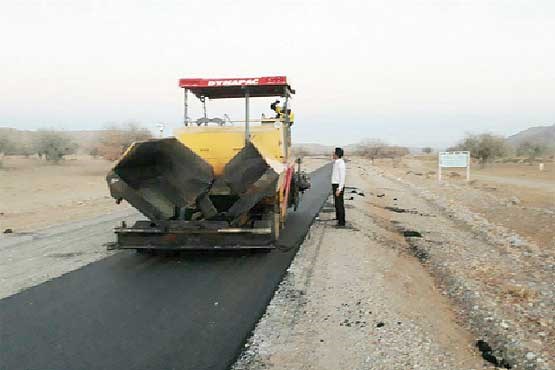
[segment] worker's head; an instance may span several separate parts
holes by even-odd
[[[333,154],[334,159],[338,159],[343,157],[344,153],[343,149],[339,147],[336,147]]]
[[[274,101],[273,104],[272,102],[270,106],[271,110],[277,111],[276,110],[277,105],[281,102],[278,100]]]

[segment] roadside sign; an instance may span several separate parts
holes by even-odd
[[[455,151],[453,152],[438,152],[438,179],[441,183],[442,175],[442,168],[466,168],[466,180],[469,181],[470,179],[470,151]]]
[[[440,152],[439,155],[440,166],[446,168],[463,168],[468,166],[469,160],[469,152]]]

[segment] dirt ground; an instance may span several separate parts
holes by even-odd
[[[8,157],[3,159],[3,167],[0,171],[0,298],[7,297],[24,289],[37,285],[105,257],[114,253],[106,250],[106,243],[112,242],[114,238],[113,227],[122,219],[134,219],[136,212],[126,204],[117,205],[109,195],[105,177],[111,165],[110,162],[85,156],[77,156],[66,159],[58,164],[51,164],[34,158]],[[11,229],[12,233],[2,233],[7,229]],[[25,243],[33,239],[37,243]]]
[[[554,237],[555,206],[551,184],[554,178],[552,164],[546,164],[546,172],[538,174],[526,165],[504,165],[473,171],[473,181],[467,184],[460,176],[448,174],[443,184],[436,183],[435,162],[421,158],[408,158],[399,162],[377,161],[375,167],[366,159],[354,158],[348,164],[348,184],[357,188],[347,195],[348,229],[334,229],[330,203],[324,208],[252,338],[236,369],[476,369],[491,366],[483,361],[474,346],[477,339],[487,342],[499,365],[530,369],[549,369],[554,362],[555,327],[553,270],[555,266]],[[110,232],[115,219],[135,214],[127,204],[116,206],[108,193],[104,177],[110,166],[110,162],[75,156],[55,166],[35,159],[7,158],[0,172],[0,229],[12,228],[15,232],[5,239],[0,266],[1,296],[7,296],[109,255],[102,244],[114,236]],[[51,234],[62,241],[71,230],[88,230],[83,238],[69,243],[61,250],[56,242],[46,242],[37,250],[17,250],[20,240]],[[308,173],[331,160],[326,157],[306,157],[303,166]]]
[[[5,157],[3,161],[3,167],[0,171],[0,233],[9,228],[16,232],[27,232],[70,221],[76,221],[112,212],[127,207],[125,204],[117,206],[109,194],[105,179],[106,175],[112,163],[101,159],[93,159],[87,156],[74,156],[55,164],[34,158],[12,157]]]
[[[441,294],[431,276],[417,259],[404,252],[408,247],[403,235],[391,230],[389,221],[383,222],[374,209],[369,208],[374,203],[375,185],[368,182],[364,173],[353,166],[353,161],[348,166],[348,184],[358,188],[345,194],[349,228],[335,229],[333,205],[331,197],[323,209],[249,342],[243,355],[232,370],[285,369],[381,369],[479,369],[488,368],[474,347],[475,336],[458,324],[457,315],[448,299]]]
[[[450,201],[459,203],[493,223],[514,231],[543,248],[555,248],[555,234],[553,230],[555,223],[555,162],[546,162],[544,171],[540,172],[537,165],[531,166],[525,163],[493,163],[484,168],[475,165],[471,170],[471,181],[467,184],[463,170],[453,169],[444,169],[443,184],[437,182],[437,160],[435,156],[405,158],[400,161],[376,160],[374,165],[387,171],[392,175],[428,189],[444,196]]]
[[[0,233],[10,228],[15,233],[35,231],[49,226],[78,221],[131,208],[124,202],[117,206],[110,195],[106,182],[105,177],[113,163],[102,159],[94,159],[88,156],[71,156],[57,164],[53,164],[36,158],[8,157],[3,158],[3,166],[0,170]],[[321,166],[330,160],[324,157],[308,158],[302,166],[303,170],[309,172]]]
[[[475,369],[488,367],[530,369],[551,369],[555,361],[555,327],[553,270],[555,266],[555,250],[529,243],[514,230],[497,224],[464,206],[476,202],[475,209],[482,209],[480,202],[500,203],[513,211],[519,210],[522,203],[536,201],[534,205],[548,211],[552,208],[547,193],[534,197],[534,191],[518,191],[520,203],[506,205],[516,190],[511,186],[498,198],[477,185],[435,185],[433,175],[406,173],[422,171],[403,163],[384,162],[375,167],[367,159],[353,158],[347,164],[347,185],[356,187],[345,194],[349,229],[333,229],[331,204],[324,208],[262,320],[261,320],[234,370],[285,369]],[[533,240],[553,240],[552,227],[542,237]],[[475,347],[478,342],[487,361],[483,362]]]

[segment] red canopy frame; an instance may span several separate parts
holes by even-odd
[[[200,99],[203,98],[215,99],[230,98],[244,98],[247,93],[251,97],[269,97],[276,96],[285,97],[295,93],[293,89],[288,85],[286,76],[268,76],[264,77],[228,78],[203,79],[201,78],[187,79],[179,79],[179,87],[189,90]]]

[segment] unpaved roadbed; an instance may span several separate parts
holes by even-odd
[[[407,248],[404,238],[368,217],[366,189],[361,186],[363,196],[358,193],[347,193],[347,201],[350,229],[334,229],[332,205],[325,207],[298,254],[249,342],[243,355],[232,370],[273,369],[482,369],[484,363],[473,345],[474,337],[459,326],[446,298],[436,290],[432,279],[418,261],[404,252]],[[363,185],[350,171],[350,183]]]
[[[438,198],[376,168],[365,159],[355,159],[348,164],[349,183],[359,189],[347,195],[347,213],[353,229],[332,229],[331,213],[323,212],[303,245],[288,274],[233,370],[256,369],[479,369],[497,366],[502,368],[551,369],[554,361],[553,265],[550,252],[535,252],[527,247],[517,248],[471,225],[479,218],[468,210],[465,219],[456,218],[451,210],[461,206],[453,202],[442,205]],[[484,352],[480,353],[476,347],[477,341]]]
[[[139,216],[134,210],[124,209],[118,212],[85,220],[51,227],[33,232],[0,235],[0,299],[9,296],[29,287],[37,285],[111,255],[116,252],[107,251],[106,244],[115,240],[113,229],[115,225],[125,219],[130,222]]]
[[[473,212],[452,198],[447,198],[440,188],[417,185],[408,180],[395,177],[386,171],[378,170],[359,164],[358,169],[366,173],[370,182],[380,182],[392,188],[382,199],[376,199],[375,209],[391,203],[403,209],[417,210],[419,215],[408,213],[394,213],[388,218],[395,222],[398,228],[417,230],[422,234],[423,238],[409,238],[411,250],[433,274],[444,293],[450,296],[460,309],[459,313],[471,329],[491,346],[500,365],[529,369],[552,369],[555,362],[555,278],[555,249],[545,246],[541,247],[512,230],[489,221],[482,215]],[[431,221],[419,214],[431,214],[437,216]]]

